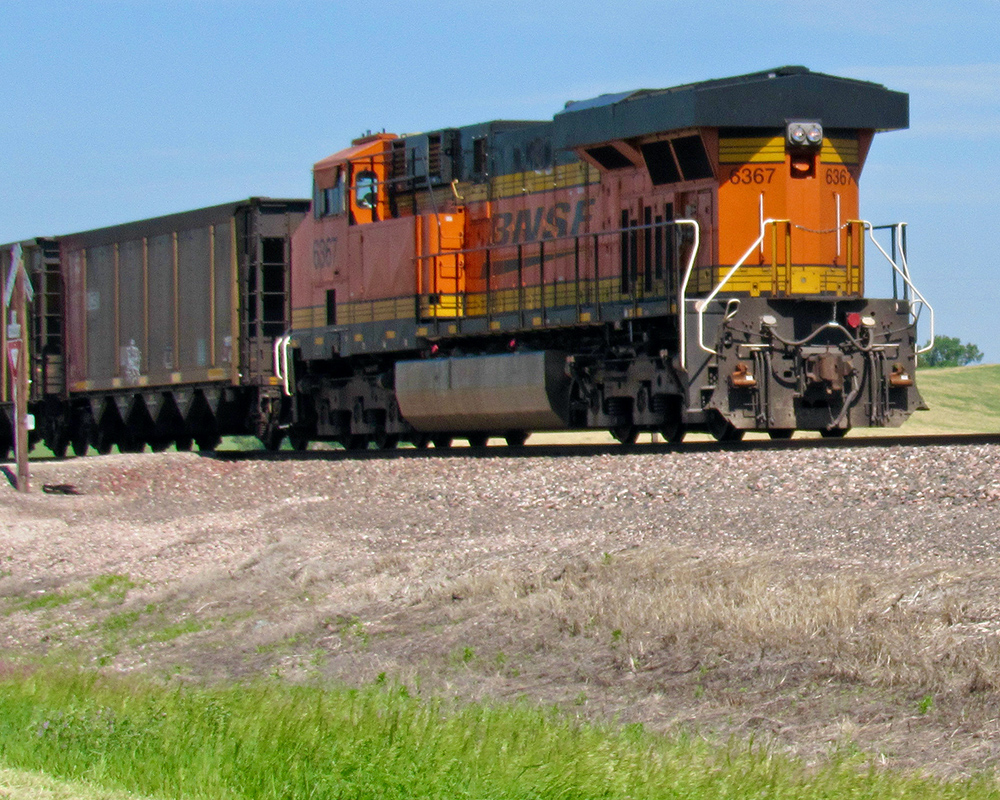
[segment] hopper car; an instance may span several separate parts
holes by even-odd
[[[858,183],[876,133],[908,127],[908,96],[877,84],[787,67],[742,76],[570,102],[550,120],[497,120],[413,134],[368,133],[314,166],[312,200],[261,199],[24,244],[35,294],[31,309],[34,434],[57,452],[168,446],[211,448],[225,433],[255,434],[270,448],[329,440],[350,449],[411,444],[447,447],[458,438],[480,447],[496,436],[515,446],[535,431],[599,429],[628,444],[644,431],[678,442],[687,431],[705,431],[724,441],[758,430],[782,439],[801,429],[839,437],[854,427],[898,426],[923,403],[914,382],[918,320],[925,312],[933,332],[933,312],[910,279],[903,224],[878,229],[860,216]],[[864,287],[873,263],[892,274],[892,296],[869,298]],[[0,413],[11,414],[6,375]]]

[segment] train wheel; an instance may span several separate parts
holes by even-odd
[[[115,443],[114,438],[108,428],[102,426],[97,429],[94,445],[95,448],[100,455],[108,455],[111,451]]]
[[[610,430],[612,437],[622,444],[628,446],[635,443],[639,432],[637,427],[633,425],[627,424],[612,427]]]
[[[528,433],[524,431],[507,431],[504,436],[507,446],[515,448],[523,447],[528,437]]]
[[[395,434],[390,434],[382,430],[377,433],[374,437],[374,442],[378,450],[392,450],[397,447],[399,440],[399,436]]]
[[[361,451],[367,449],[368,445],[368,437],[364,434],[349,434],[343,441],[343,445],[346,450],[353,451]]]
[[[149,443],[151,450],[156,453],[163,452],[169,447],[172,442],[172,440],[168,437],[157,436],[152,438]]]
[[[221,437],[215,433],[209,433],[196,437],[196,442],[200,452],[213,452],[221,442]]]
[[[686,432],[684,425],[679,420],[668,423],[661,427],[659,432],[665,442],[676,444],[682,442]]]
[[[184,452],[192,450],[193,438],[188,435],[183,435],[175,438],[174,443],[175,449],[179,452]]]
[[[771,439],[776,440],[784,440],[791,439],[794,433],[794,429],[769,429],[768,433]]]
[[[412,446],[416,449],[420,450],[427,449],[430,443],[429,437],[425,434],[418,434],[411,439]]]
[[[89,448],[89,438],[86,430],[76,430],[73,435],[70,442],[74,455],[78,457],[82,457],[86,455]]]
[[[709,419],[709,432],[718,442],[737,442],[742,440],[744,434],[743,430],[737,428],[720,414],[716,413]]]
[[[836,428],[832,429],[824,429],[819,432],[822,438],[843,438],[849,432],[849,428]]]
[[[479,433],[475,434],[472,434],[467,437],[470,447],[477,448],[481,448],[486,447],[489,438],[487,434],[483,433]]]
[[[289,443],[293,450],[301,452],[308,450],[310,441],[306,434],[293,432],[294,433],[289,434]]]
[[[46,445],[52,452],[54,457],[60,459],[65,458],[70,443],[67,436],[63,435],[59,435],[52,441],[46,441]]]
[[[438,435],[431,438],[434,445],[435,449],[450,449],[454,440],[451,436],[443,435]]]
[[[10,453],[11,443],[4,439],[0,441],[0,461],[6,461]]]
[[[261,442],[266,450],[272,452],[277,452],[281,447],[285,433],[275,426],[273,428],[269,428],[261,438]]]

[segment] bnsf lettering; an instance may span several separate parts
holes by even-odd
[[[589,209],[596,201],[594,197],[577,201],[575,208],[568,202],[557,202],[548,207],[542,206],[517,212],[502,212],[493,217],[491,243],[498,246],[527,243],[537,241],[578,235],[589,218]]]

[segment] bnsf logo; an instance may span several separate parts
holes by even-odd
[[[581,228],[588,220],[590,206],[596,202],[595,198],[577,200],[574,208],[570,202],[557,202],[549,206],[543,206],[514,212],[502,212],[493,216],[491,244],[503,246],[578,235]]]

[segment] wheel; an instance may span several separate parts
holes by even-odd
[[[524,446],[525,443],[528,437],[528,433],[524,431],[509,431],[505,433],[504,438],[508,447],[516,448]]]
[[[431,438],[435,448],[436,449],[450,449],[453,442],[453,437],[446,435],[437,435]]]
[[[94,446],[97,451],[100,455],[109,455],[115,443],[114,438],[110,430],[104,427],[100,427],[97,431]]]
[[[420,450],[427,449],[430,443],[429,437],[425,434],[418,434],[411,439],[412,446],[416,449]]]
[[[221,441],[221,436],[215,433],[207,433],[196,437],[196,441],[199,451],[208,452],[214,451]]]
[[[716,413],[709,419],[709,432],[718,442],[737,442],[742,440],[744,434],[743,430],[737,428],[720,414]]]
[[[776,440],[784,440],[791,439],[795,429],[774,428],[776,429],[769,429],[768,433],[771,439]]]
[[[289,434],[289,442],[293,450],[301,452],[308,450],[310,442],[310,440],[307,434],[300,432],[293,432]]]
[[[60,459],[65,458],[69,445],[69,439],[64,434],[56,437],[53,441],[46,441],[46,445],[52,452],[54,457]]]
[[[192,450],[193,438],[188,435],[182,435],[176,437],[174,440],[175,449],[179,452],[184,452]]]
[[[820,432],[821,437],[826,438],[843,438],[848,432],[850,428],[836,428],[832,429],[822,429]]]
[[[152,451],[157,453],[165,451],[170,445],[172,441],[169,437],[157,436],[150,439],[149,444]]]
[[[626,447],[635,443],[639,432],[636,426],[629,424],[613,426],[610,430],[611,436]]]
[[[481,448],[486,447],[488,440],[488,434],[484,433],[478,433],[474,434],[470,434],[467,438],[470,447],[477,448]]]
[[[345,449],[351,451],[361,451],[367,449],[368,445],[368,437],[364,434],[349,434],[341,441]]]
[[[659,432],[666,443],[680,443],[684,438],[686,431],[684,426],[678,418],[677,420],[668,421],[660,428]]]
[[[0,440],[0,461],[6,461],[10,453],[11,443],[4,439],[5,440]]]

